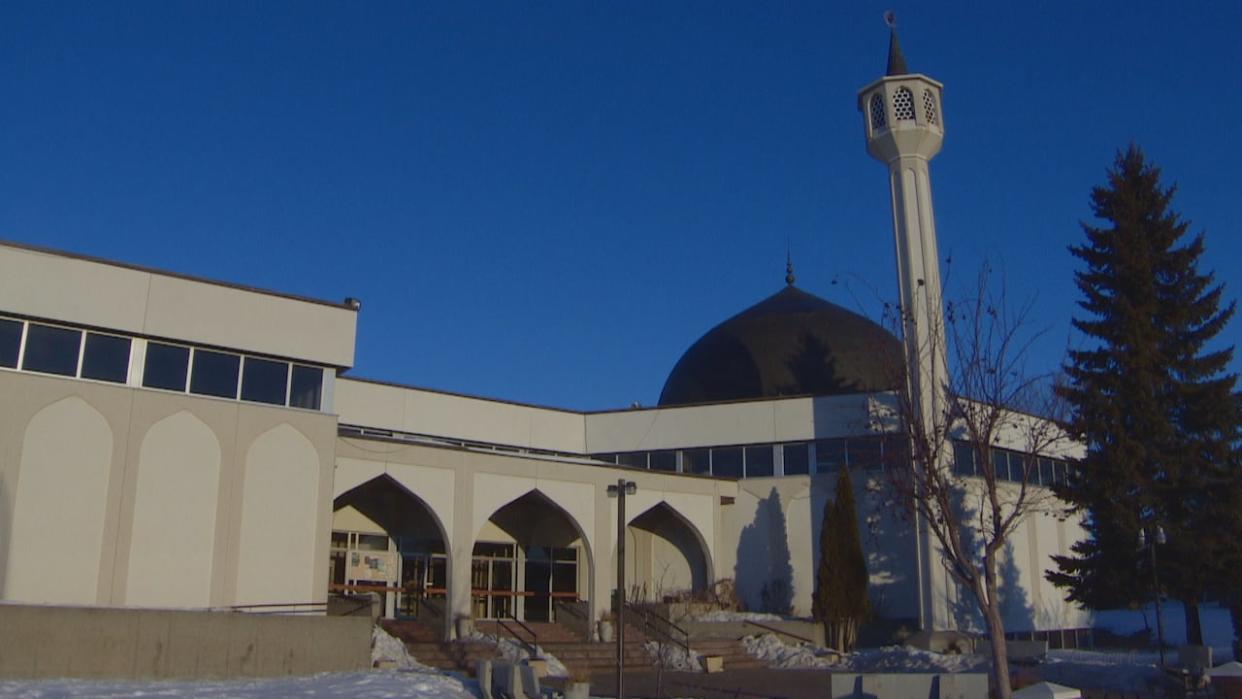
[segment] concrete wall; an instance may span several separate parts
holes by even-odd
[[[18,372],[0,372],[0,599],[17,602],[119,606],[202,607],[247,603],[323,601],[326,597],[327,558],[336,421],[332,415]]]
[[[6,605],[0,606],[0,678],[81,678],[194,679],[280,676],[369,669],[371,621],[368,617],[335,617],[257,616],[234,613]]]
[[[0,295],[6,312],[115,330],[139,335],[182,340],[343,367],[353,365],[357,311],[339,305],[292,298],[134,268],[0,243]],[[50,291],[49,280],[55,280],[55,291]]]

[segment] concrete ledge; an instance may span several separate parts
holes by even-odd
[[[370,617],[262,616],[222,612],[10,605],[0,606],[0,678],[189,679],[299,675],[333,671],[356,671],[370,668]]]
[[[989,686],[988,675],[980,673],[909,674],[896,673],[833,673],[831,677],[829,697],[835,699],[910,699],[914,697],[932,699],[987,699]]]

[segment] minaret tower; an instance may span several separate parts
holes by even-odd
[[[891,33],[886,75],[860,90],[857,103],[862,112],[868,153],[888,167],[900,298],[900,313],[909,387],[915,415],[925,430],[935,430],[945,417],[946,345],[938,249],[932,203],[928,161],[940,152],[944,133],[944,118],[941,106],[942,84],[924,75],[909,72],[900,47],[892,14],[885,14]],[[920,527],[919,546],[920,620],[924,628],[944,629],[953,626],[944,599],[948,591],[943,566],[932,564],[934,547],[930,534]]]

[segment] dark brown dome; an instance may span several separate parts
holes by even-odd
[[[887,390],[893,386],[896,375],[893,364],[902,357],[900,342],[879,324],[791,285],[718,325],[693,344],[679,360],[666,381],[659,402],[661,406],[762,398],[786,395],[830,395]]]

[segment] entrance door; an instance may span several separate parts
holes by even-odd
[[[550,620],[550,601],[552,566],[549,549],[537,546],[533,546],[528,549],[524,568],[525,576],[525,621],[546,622]]]

